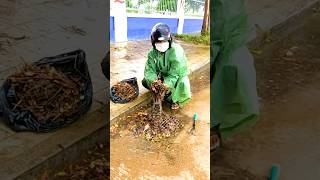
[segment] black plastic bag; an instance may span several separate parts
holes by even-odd
[[[110,78],[110,51],[108,51],[108,52],[104,58],[101,62],[101,69],[105,77],[109,80]]]
[[[11,86],[10,82],[6,80],[0,90],[0,111],[2,111],[2,115],[7,124],[12,130],[17,131],[25,131],[44,132],[48,132],[65,126],[79,119],[81,115],[85,114],[91,107],[93,94],[93,89],[91,80],[87,64],[85,60],[85,52],[82,50],[77,50],[72,52],[71,52],[52,57],[48,57],[41,59],[33,64],[37,66],[48,65],[54,67],[62,72],[67,75],[79,75],[85,83],[85,88],[79,93],[85,97],[81,100],[81,104],[78,109],[78,110],[73,117],[69,117],[61,120],[52,122],[45,124],[40,124],[37,120],[33,113],[28,110],[13,110],[13,107],[16,102],[16,97],[14,89]]]
[[[124,82],[129,84],[134,87],[135,91],[135,96],[131,99],[130,100],[122,99],[122,98],[115,95],[116,93],[114,86],[111,87],[110,96],[110,97],[112,101],[112,102],[117,103],[124,104],[132,101],[138,97],[139,93],[139,88],[137,80],[137,78],[135,77],[127,79],[121,81],[122,84]]]

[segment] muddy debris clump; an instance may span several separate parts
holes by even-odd
[[[8,81],[10,81],[16,96],[15,103],[12,108],[15,110],[28,110],[33,113],[37,120],[41,124],[45,124],[65,120],[63,119],[72,117],[77,111],[81,104],[81,100],[85,98],[81,93],[86,86],[80,76],[72,75],[68,76],[48,65],[41,66],[37,66],[26,64],[21,70],[8,77]]]
[[[162,111],[162,102],[166,91],[166,87],[159,81],[157,81],[152,84],[153,100],[153,105],[150,113],[146,113],[140,112],[133,117],[133,121],[129,122],[129,128],[133,131],[134,135],[138,136],[139,135],[143,135],[146,140],[151,141],[158,141],[164,138],[170,137],[172,135],[176,133],[178,129],[182,127],[180,120],[173,116]]]
[[[167,90],[167,89],[164,85],[161,80],[156,80],[158,81],[154,81],[151,85],[151,88],[154,100],[154,103],[160,103],[162,102],[164,97]]]
[[[135,97],[136,91],[134,87],[128,83],[126,82],[121,82],[114,85],[115,93],[116,91],[115,96],[119,97],[124,100],[128,102],[132,101]]]
[[[155,116],[151,113],[145,113],[141,112],[139,113],[133,117],[133,120],[129,123],[129,127],[135,136],[143,135],[146,140],[151,141],[158,141],[164,138],[170,137],[176,133],[178,129],[182,127],[182,125],[179,120],[175,117],[171,115],[167,114],[163,112],[161,115],[161,118],[156,118],[159,116]]]

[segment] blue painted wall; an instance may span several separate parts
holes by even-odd
[[[128,17],[127,24],[128,28],[127,32],[128,38],[128,40],[140,40],[149,39],[151,30],[154,25],[160,22],[168,24],[171,29],[172,33],[177,33],[178,23],[178,19],[176,18],[157,18],[135,17]],[[201,31],[202,23],[202,19],[185,19],[184,22],[183,33],[190,33],[199,32]],[[115,41],[114,16],[110,16],[110,41],[113,42]]]
[[[177,32],[178,20],[179,19],[173,18],[154,18],[136,17],[128,17],[128,22],[127,20],[128,26],[128,40],[147,39],[151,38],[150,37],[150,33],[154,25],[160,22],[168,24],[172,32]]]
[[[114,21],[114,17],[112,16],[110,16],[110,41],[113,42],[115,41],[115,36]]]
[[[200,32],[202,27],[202,21],[204,20],[200,19],[186,19],[184,20],[183,33],[189,33]]]

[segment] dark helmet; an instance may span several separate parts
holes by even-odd
[[[154,48],[156,48],[155,45],[155,43],[161,41],[165,41],[163,40],[169,41],[169,48],[171,48],[172,39],[170,29],[168,25],[163,23],[158,23],[152,28],[151,35],[151,42]]]

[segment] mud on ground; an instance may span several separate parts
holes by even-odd
[[[288,34],[284,33],[279,35],[275,33],[271,33],[266,42],[260,47],[254,49],[260,53],[254,53],[255,64],[257,76],[257,84],[258,94],[262,99],[264,101],[272,103],[278,99],[278,98],[294,88],[304,86],[312,81],[314,74],[320,71],[320,53],[319,49],[320,45],[320,32],[319,13],[315,13],[310,17],[306,18],[306,21],[296,23],[300,23],[300,28]]]

